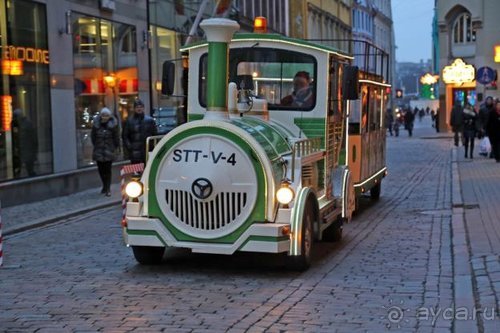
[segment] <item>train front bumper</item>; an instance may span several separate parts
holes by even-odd
[[[290,224],[266,223],[255,223],[251,225],[232,243],[215,242],[205,239],[201,239],[194,241],[178,241],[159,219],[136,216],[126,216],[127,227],[123,227],[123,234],[125,243],[129,246],[146,246],[190,248],[192,252],[230,255],[237,251],[275,253],[279,253],[288,252],[290,248]]]

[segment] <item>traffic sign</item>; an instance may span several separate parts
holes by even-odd
[[[495,80],[495,72],[492,68],[488,67],[484,66],[486,67],[482,67],[477,70],[476,79],[478,82],[484,85],[488,84]]]

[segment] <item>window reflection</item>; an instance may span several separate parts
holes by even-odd
[[[90,134],[93,117],[98,114],[101,108],[108,107],[120,124],[126,120],[132,107],[133,102],[138,95],[137,52],[136,28],[133,26],[92,17],[75,15],[73,26],[73,42],[75,77],[75,103],[77,138],[77,153],[78,167],[84,167],[93,164],[92,157],[92,145],[90,141]],[[121,155],[118,159],[124,159]]]
[[[7,25],[0,25],[0,36],[4,42],[3,46],[11,51],[2,53],[2,67],[0,85],[0,120],[0,181],[16,178],[23,178],[52,173],[52,163],[51,111],[49,81],[49,69],[50,57],[48,49],[47,34],[46,9],[45,5],[27,1],[20,0],[11,3],[6,7],[1,6],[5,11],[0,13],[0,19]]]

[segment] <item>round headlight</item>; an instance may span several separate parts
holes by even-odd
[[[284,205],[288,204],[293,200],[294,196],[294,192],[290,187],[286,186],[282,186],[276,193],[276,197],[278,201],[279,202]]]
[[[137,181],[132,181],[128,183],[125,188],[125,193],[131,198],[135,198],[139,197],[142,193],[143,191],[143,187],[141,183]]]

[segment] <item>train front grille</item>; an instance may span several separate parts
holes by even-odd
[[[219,193],[211,200],[200,200],[193,196],[192,192],[186,191],[165,189],[165,195],[167,206],[170,211],[179,221],[192,228],[199,230],[218,230],[226,227],[236,220],[245,210],[246,205],[248,204],[247,193],[243,192],[223,192]]]

